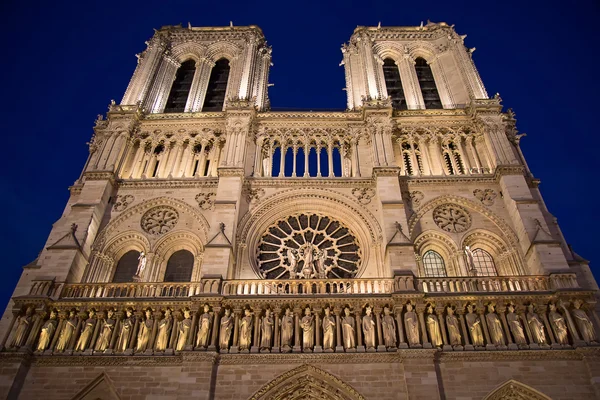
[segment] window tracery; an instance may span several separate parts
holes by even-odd
[[[498,275],[494,260],[492,256],[486,251],[479,248],[472,251],[473,265],[477,273],[477,276],[496,276]]]
[[[138,260],[140,256],[140,252],[135,250],[130,250],[123,255],[119,260],[116,267],[115,271],[113,275],[112,282],[117,283],[128,282],[132,282],[138,266]]]
[[[354,277],[358,271],[362,257],[362,253],[355,235],[342,223],[324,215],[303,213],[280,220],[267,229],[260,241],[257,251],[258,267],[262,276],[268,279],[287,279],[324,277],[333,278],[347,278]]]
[[[465,208],[452,204],[443,204],[433,209],[433,219],[437,226],[445,231],[453,233],[458,233],[466,231],[471,225],[471,218],[469,213]]]
[[[177,224],[179,217],[177,210],[168,206],[158,206],[147,211],[141,218],[141,226],[143,230],[152,235],[160,235],[168,232]]]
[[[433,250],[429,250],[423,255],[422,259],[424,270],[425,277],[446,277],[447,275],[445,264],[444,260],[440,254]]]
[[[187,250],[178,250],[171,255],[168,260],[164,279],[165,282],[190,282],[191,280],[194,263],[194,256]]]

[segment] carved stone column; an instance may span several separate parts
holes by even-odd
[[[196,308],[191,310],[192,318],[192,323],[190,327],[190,331],[187,338],[185,348],[186,351],[190,351],[194,349],[195,342],[197,331],[197,322],[199,310]],[[216,311],[213,317],[217,318],[216,317],[218,313]],[[213,334],[215,329],[213,324]],[[212,336],[210,342],[212,346]]]
[[[531,331],[524,311],[522,307],[521,306],[517,306],[515,311],[517,314],[520,320],[526,335],[528,343],[529,343],[529,347],[533,349],[532,344],[535,344],[533,340]]]
[[[116,343],[117,339],[119,335],[121,321],[122,321],[124,315],[125,314],[121,311],[115,313],[116,315],[115,325],[112,333],[110,341],[110,345],[108,349],[106,349],[105,354],[113,354],[114,352],[114,347]]]
[[[92,355],[94,351],[95,346],[98,336],[101,324],[104,318],[104,312],[99,312],[96,316],[96,320],[95,322],[94,329],[91,340],[88,346],[88,348],[84,353],[84,355]]]
[[[403,306],[396,306],[394,312],[395,310],[395,315],[397,331],[398,335],[398,348],[408,348],[408,345],[405,340],[404,333],[403,325],[402,310]]]
[[[295,343],[293,348],[293,352],[300,352],[302,351],[301,346],[301,333],[299,320],[300,320],[299,316],[301,315],[302,310],[299,308],[295,308],[294,311],[294,322],[295,328],[294,341]]]
[[[456,308],[456,312],[458,315],[458,317],[461,329],[462,335],[465,345],[464,350],[469,351],[475,350],[473,349],[475,348],[471,345],[469,337],[468,329],[466,323],[464,313],[465,315],[465,312],[464,305],[461,305]]]
[[[158,326],[159,323],[163,315],[161,311],[159,310],[154,313],[153,325],[151,335],[148,342],[147,349],[145,353],[152,354],[153,352],[155,342],[157,334]]]
[[[478,304],[477,309],[477,313],[480,319],[482,328],[484,335],[486,347],[489,350],[493,350],[497,348],[491,343],[491,342],[488,329],[484,312],[482,304]]]
[[[172,328],[168,346],[165,350],[165,355],[170,354],[174,354],[175,345],[178,335],[178,325],[183,316],[182,315],[181,311],[174,311],[172,314],[173,321],[172,322]]]
[[[319,353],[323,351],[323,349],[321,345],[321,320],[320,315],[321,309],[319,308],[314,308],[313,311],[314,311],[315,319],[315,346],[313,351],[316,353]]]
[[[535,308],[541,316],[542,318],[552,347],[558,348],[562,348],[562,346],[556,342],[553,330],[549,322],[547,314],[548,306],[545,304],[536,304]]]
[[[443,350],[452,350],[452,347],[449,342],[448,339],[444,314],[444,310],[445,306],[440,308],[436,308],[435,311],[438,318],[443,344]]]
[[[500,317],[507,342],[509,348],[512,348],[511,345],[515,346],[514,345],[510,330],[508,324],[505,313],[506,311],[506,306],[502,305],[500,305],[496,307],[496,311],[497,313]]]
[[[35,345],[35,341],[38,335],[42,325],[44,322],[44,318],[47,312],[43,311],[38,311],[33,315],[32,319],[31,328],[29,331],[27,340],[24,346],[27,349],[32,350]]]
[[[278,306],[274,310],[273,314],[274,324],[274,341],[273,346],[271,350],[272,353],[279,353],[280,351],[280,316],[281,310]]]
[[[343,312],[341,308],[335,308],[334,313],[335,311],[336,329],[336,343],[335,352],[344,352],[344,349],[342,340],[341,325],[340,316],[342,312]]]
[[[207,351],[217,351],[217,341],[219,336],[220,326],[220,315],[221,307],[213,307],[214,316],[213,317],[212,333],[210,345],[208,347]],[[194,319],[196,323],[193,323],[193,330],[190,336],[194,337],[197,330],[197,323],[197,319],[199,311],[194,314]],[[190,344],[192,347],[195,343],[193,339]]]
[[[383,336],[381,319],[381,315],[382,309],[379,307],[374,309],[375,317],[376,317],[377,335],[378,342],[377,349],[378,352],[386,352],[387,350],[384,343]]]
[[[558,305],[559,308],[562,308],[567,324],[568,330],[572,337],[574,346],[582,346],[586,344],[581,338],[578,333],[577,329],[570,313],[567,307],[568,303],[565,303],[561,301]]]
[[[239,327],[240,321],[239,323],[241,313],[241,309],[234,309],[234,333],[233,344],[230,348],[229,353],[239,353]]]
[[[134,311],[135,322],[131,337],[130,337],[128,345],[128,349],[135,349],[135,346],[139,329],[140,322],[141,322],[144,316],[144,312],[140,311],[136,311],[135,313]]]
[[[51,353],[54,349],[65,323],[67,316],[68,315],[66,311],[60,311],[58,314],[58,319],[59,321],[55,332],[53,336],[51,344],[46,352],[47,353]]]
[[[354,317],[355,317],[356,325],[356,337],[357,341],[356,352],[365,352],[366,350],[364,344],[363,346],[362,329],[362,320],[361,311],[356,311]],[[356,306],[356,310],[360,310],[360,308]]]
[[[415,308],[418,315],[419,323],[420,325],[422,338],[423,348],[432,348],[431,344],[428,340],[427,331],[424,317],[424,313],[426,305],[424,304],[417,304]]]
[[[258,311],[255,311],[253,316],[254,322],[254,326],[253,341],[252,346],[250,350],[251,353],[258,353],[260,349],[260,317],[261,311],[259,308]]]
[[[77,325],[72,335],[71,339],[67,348],[65,352],[65,354],[72,354],[76,343],[79,338],[81,331],[82,324],[86,317],[87,317],[87,313],[81,312],[80,312],[78,316],[78,320]]]

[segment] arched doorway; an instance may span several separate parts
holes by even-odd
[[[336,377],[320,369],[310,365],[303,365],[279,376],[264,386],[249,399],[252,400],[283,399],[291,400],[364,400],[363,396],[359,394],[356,390]]]

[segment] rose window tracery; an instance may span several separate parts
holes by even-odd
[[[160,207],[155,207],[147,211],[141,218],[141,226],[143,230],[152,235],[158,235],[166,233],[172,229],[177,224],[179,216],[177,210],[171,207],[165,206],[158,206]]]
[[[262,237],[257,250],[258,267],[263,278],[270,279],[301,279],[324,278],[350,278],[355,276],[359,268],[362,254],[356,238],[349,229],[340,222],[327,216],[307,213],[302,213],[281,219],[269,227]]]
[[[433,214],[433,218],[436,225],[445,231],[453,233],[458,233],[466,231],[471,225],[471,217],[468,211],[464,208],[460,206],[452,204],[443,204],[434,209]]]

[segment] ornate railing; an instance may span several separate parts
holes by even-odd
[[[432,278],[415,278],[417,285],[417,290],[428,293],[470,293],[493,292],[535,292],[556,290],[563,289],[579,289],[575,274],[569,273],[564,274],[554,274],[547,276],[478,277],[454,277]]]
[[[514,292],[540,292],[567,289],[579,289],[575,274],[567,273],[544,276],[476,277],[416,278],[411,274],[397,275],[393,278],[325,279],[291,280],[257,280],[253,279],[225,280],[218,278],[205,278],[198,282],[166,282],[100,283],[62,284],[51,281],[35,281],[30,295],[55,297],[60,292],[60,298],[175,298],[209,294],[229,296],[264,295],[367,295],[388,294],[402,292],[445,293],[491,293]]]

